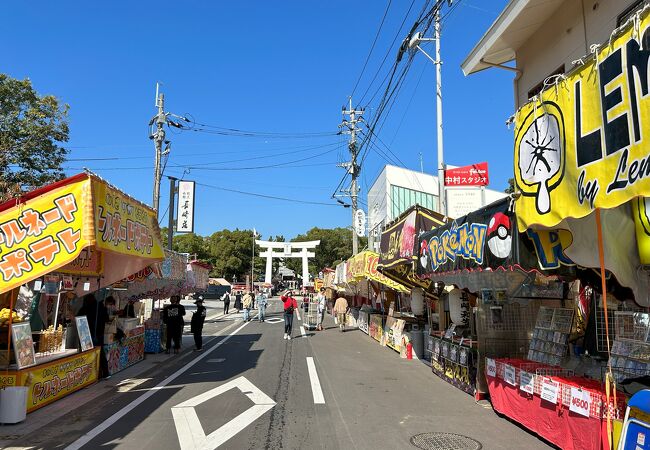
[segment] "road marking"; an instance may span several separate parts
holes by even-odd
[[[215,388],[183,402],[171,408],[176,428],[181,450],[193,450],[197,449],[212,450],[219,447],[275,406],[276,402],[259,389],[243,376]],[[254,405],[228,422],[218,429],[206,436],[197,414],[195,407],[234,388],[237,388],[251,400]]]
[[[249,323],[244,323],[231,333],[225,336],[222,340],[206,351],[200,356],[191,361],[163,380],[151,390],[145,393],[127,405],[90,431],[66,447],[66,450],[78,450],[136,408],[150,397],[170,383],[223,344],[245,327]]]
[[[304,326],[301,325],[300,328],[301,334],[304,338],[306,336],[306,332]]]
[[[283,319],[275,317],[276,318],[270,318],[265,320],[266,323],[275,324],[283,322]]]
[[[117,386],[117,392],[122,393],[127,392],[144,383],[152,379],[150,378],[144,378],[140,379],[126,379],[120,382]]]
[[[300,310],[296,309],[296,312],[298,320],[302,320],[300,314],[299,315],[299,311]]]
[[[211,359],[205,361],[208,363],[220,363],[226,360],[224,359],[226,358],[214,358],[216,359]]]
[[[314,402],[316,404],[325,404],[325,401],[316,369],[314,362],[313,357],[306,357],[307,362],[309,375]]]

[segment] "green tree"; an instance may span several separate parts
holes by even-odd
[[[229,282],[235,275],[238,281],[244,281],[246,276],[250,274],[253,245],[253,237],[252,230],[229,230],[226,229],[216,232],[209,236],[205,239],[209,262],[213,265],[212,275],[226,278]],[[255,252],[259,256],[259,248],[256,244]],[[262,259],[258,257],[255,259]]]
[[[508,181],[508,187],[503,191],[506,193],[510,194],[515,192],[515,183],[514,178],[509,178]]]
[[[20,80],[14,79],[4,74],[0,74],[0,201],[6,200],[21,193],[63,178],[62,164],[65,160],[67,150],[59,144],[69,140],[68,115],[69,105],[61,104],[57,98],[51,95],[40,96],[34,89],[29,79]]]
[[[186,234],[178,234],[174,236],[172,242],[173,250],[182,253],[187,253],[191,255],[196,255],[196,259],[205,260],[209,259],[209,254],[203,237],[192,233],[188,233]]]

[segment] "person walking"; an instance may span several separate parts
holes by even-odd
[[[186,314],[184,306],[180,304],[180,296],[175,295],[170,298],[171,303],[163,308],[163,321],[167,326],[167,337],[166,341],[167,347],[166,353],[169,355],[173,338],[174,343],[174,354],[178,354],[181,346],[181,341],[184,324],[183,317]]]
[[[198,299],[194,302],[197,306],[197,310],[193,314],[191,320],[191,331],[194,337],[195,345],[195,351],[202,351],[202,331],[206,315],[206,307],[203,306],[203,300]]]
[[[249,321],[250,319],[250,312],[253,302],[253,298],[252,293],[248,292],[244,295],[242,304],[243,306],[243,312],[244,310],[243,317],[245,322]]]
[[[265,312],[268,301],[266,296],[267,295],[261,292],[258,292],[256,299],[258,306],[258,321],[260,322],[264,322],[265,320]]]
[[[237,291],[235,295],[234,307],[237,311],[238,314],[241,310],[242,308],[242,296],[241,291]]]
[[[322,323],[323,323],[325,311],[326,311],[326,298],[324,292],[326,288],[321,288],[316,298],[317,303],[318,307],[317,326],[316,331],[323,331]]]
[[[348,310],[348,302],[344,297],[340,297],[336,300],[333,311],[336,315],[339,326],[340,331],[343,332],[345,327],[346,314]]]
[[[291,338],[292,327],[294,312],[298,308],[295,298],[292,297],[292,292],[288,291],[281,299],[283,302],[284,315],[285,327],[284,339],[290,340]]]
[[[224,295],[223,299],[224,303],[224,315],[226,315],[229,313],[230,297],[230,293],[228,292],[227,291]]]

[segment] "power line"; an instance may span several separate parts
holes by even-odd
[[[350,97],[354,96],[354,94],[358,85],[361,80],[376,44],[386,18],[392,2],[392,0],[389,0],[380,24],[372,44],[369,52],[364,63],[362,70],[355,84]]]
[[[252,196],[269,199],[284,201],[295,203],[316,205],[329,206],[334,206],[338,207],[340,205],[333,203],[320,202],[312,201],[291,199],[291,198],[280,197],[257,193],[249,192],[217,186],[201,183],[196,182],[197,185],[214,189],[229,192]]]

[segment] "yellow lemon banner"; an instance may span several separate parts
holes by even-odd
[[[101,181],[97,181],[93,187],[93,194],[95,206],[96,241],[98,248],[126,255],[158,259],[164,259],[163,247],[155,211],[143,204]]]
[[[51,272],[73,261],[85,247],[91,244],[84,222],[84,209],[89,200],[90,188],[90,180],[86,178],[48,191],[0,213],[0,292],[8,291],[46,273]]]
[[[601,47],[589,61],[543,92],[540,97],[522,107],[516,114],[514,169],[517,187],[523,194],[517,203],[517,215],[520,229],[526,229],[533,225],[554,226],[567,217],[580,218],[589,214],[596,208],[614,208],[638,196],[650,196],[650,77],[649,73],[650,48],[640,43],[650,41],[650,19],[647,12],[635,25],[631,25]]]

